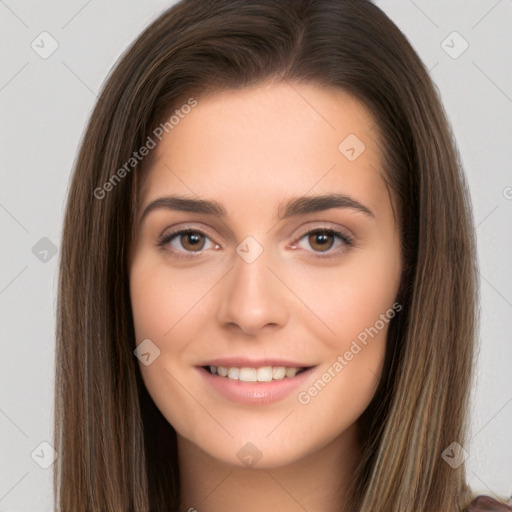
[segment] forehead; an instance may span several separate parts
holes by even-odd
[[[241,206],[248,200],[264,203],[274,198],[279,200],[286,196],[331,192],[333,188],[356,195],[378,210],[383,194],[387,194],[382,177],[382,157],[380,147],[379,130],[373,117],[364,104],[343,90],[315,85],[281,82],[262,85],[248,89],[227,90],[197,99],[197,105],[181,116],[178,123],[162,138],[155,150],[155,158],[144,185],[141,196],[141,205],[167,192],[177,192],[204,197],[228,198],[231,192],[232,205],[238,202]]]

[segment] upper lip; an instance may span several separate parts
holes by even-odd
[[[230,356],[232,357],[220,357],[211,359],[198,366],[216,366],[246,368],[258,368],[270,366],[275,367],[307,368],[314,365],[309,365],[289,360],[268,357],[264,358],[254,359],[247,357]]]

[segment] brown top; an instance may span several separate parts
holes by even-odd
[[[508,512],[512,511],[512,506],[508,505],[505,503],[496,500],[488,496],[480,495],[473,499],[467,512]]]

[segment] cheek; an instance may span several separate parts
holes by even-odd
[[[395,314],[393,307],[398,289],[401,272],[399,252],[384,251],[377,249],[354,252],[338,266],[317,269],[300,272],[296,269],[289,272],[294,272],[295,293],[305,302],[306,306],[303,322],[307,322],[309,329],[313,330],[317,338],[329,347],[331,351],[340,354],[349,349],[353,340],[375,340],[374,345],[380,345],[374,349],[366,348],[364,356],[360,355],[358,359],[373,357],[374,359],[383,358],[385,341],[389,321]],[[293,280],[291,274],[287,280]]]
[[[170,314],[170,306],[173,298],[166,286],[165,281],[158,279],[155,272],[138,272],[135,266],[130,281],[130,292],[136,338],[137,343],[141,342],[144,338],[155,339],[161,338],[166,331],[170,328],[172,319]]]
[[[144,263],[135,261],[130,272],[130,293],[136,337],[137,343],[146,338],[164,341],[171,339],[182,322],[186,323],[188,315],[193,312],[197,314],[201,307],[201,301],[214,282],[209,272],[202,272],[200,279],[194,276],[194,272],[177,270],[173,271],[166,265],[151,259]]]
[[[130,271],[130,292],[136,341],[136,345],[149,338],[159,351],[159,355],[147,365],[139,361],[139,366],[146,389],[154,402],[167,420],[177,430],[192,431],[195,424],[201,424],[201,414],[184,385],[190,377],[184,369],[183,360],[192,339],[196,334],[194,330],[196,326],[187,315],[197,311],[201,297],[207,292],[207,285],[191,282],[190,277],[186,278],[179,272],[173,272],[150,257],[133,261]]]
[[[297,394],[297,400],[304,413],[316,418],[316,425],[320,432],[333,436],[347,428],[360,416],[370,403],[378,386],[386,353],[386,340],[390,322],[399,310],[395,302],[401,270],[400,259],[391,257],[388,261],[368,254],[322,277],[318,274],[315,287],[310,283],[307,289],[302,290],[314,305],[315,313],[324,322],[312,321],[308,324],[323,343],[325,361],[321,366],[316,380]]]

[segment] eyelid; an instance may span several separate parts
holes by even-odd
[[[215,238],[220,238],[222,244],[226,241],[220,236],[214,235],[211,233],[209,228],[200,223],[181,223],[176,225],[171,228],[166,228],[159,237],[159,241],[160,240],[179,233],[184,232],[190,231],[197,232],[207,237],[211,240],[214,241]]]
[[[332,250],[331,246],[325,251],[312,251],[306,250],[307,256],[305,257],[317,260],[322,260],[333,259],[340,256],[355,245],[355,240],[353,235],[346,233],[345,230],[339,227],[330,226],[326,223],[322,223],[322,225],[316,225],[315,227],[303,228],[302,234],[296,236],[294,240],[288,247],[289,247],[295,250],[300,241],[306,236],[317,233],[330,233],[330,236],[337,238],[341,242],[340,246]]]
[[[303,236],[312,232],[321,231],[329,231],[338,232],[342,235],[348,239],[353,240],[354,237],[350,233],[348,229],[339,226],[328,222],[309,222],[307,226],[302,226],[299,232],[299,234],[294,236],[295,240],[296,241],[300,240]]]
[[[168,253],[171,253],[173,257],[187,259],[201,257],[207,249],[201,249],[197,251],[185,251],[168,248],[172,239],[184,233],[191,232],[197,233],[210,240],[211,243],[218,248],[219,245],[208,232],[208,230],[201,227],[202,228],[188,224],[174,226],[170,231],[165,230],[158,238],[156,243],[157,247],[164,250]]]

